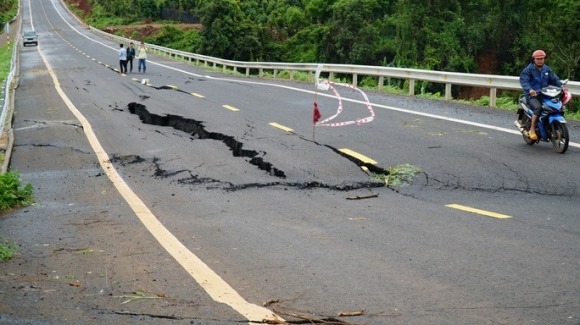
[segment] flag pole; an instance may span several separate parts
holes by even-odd
[[[315,74],[315,85],[314,102],[313,123],[313,125],[312,140],[315,141],[315,135],[316,123],[318,120],[320,113],[318,109],[317,99],[319,82],[320,74],[322,70],[323,66],[322,64],[319,64],[316,69]]]

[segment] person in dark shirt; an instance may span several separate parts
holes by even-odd
[[[543,50],[535,50],[532,55],[532,62],[525,67],[521,73],[519,79],[529,106],[533,112],[531,123],[531,127],[529,131],[529,138],[532,140],[537,140],[536,127],[538,119],[542,109],[540,89],[552,85],[561,87],[562,83],[556,74],[545,64],[546,54]]]
[[[127,51],[127,61],[129,69],[129,73],[130,71],[132,74],[133,66],[133,60],[135,56],[136,51],[135,53],[134,43],[132,41],[129,45],[129,46],[126,51]]]

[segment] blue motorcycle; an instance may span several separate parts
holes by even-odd
[[[551,142],[555,151],[559,153],[565,153],[569,144],[569,134],[567,124],[564,115],[565,105],[571,101],[571,95],[567,89],[563,87],[549,86],[541,89],[541,95],[542,111],[539,117],[535,133],[539,136],[537,140],[530,139],[529,132],[531,125],[531,119],[533,112],[530,108],[524,95],[520,96],[519,101],[521,108],[517,110],[518,118],[514,123],[522,134],[525,142],[529,145],[533,145],[542,141],[547,142]],[[568,81],[566,80],[563,85]]]

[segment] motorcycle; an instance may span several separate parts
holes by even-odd
[[[551,142],[554,150],[558,153],[565,153],[569,144],[569,134],[567,124],[564,115],[565,105],[569,103],[572,97],[568,90],[564,86],[568,80],[562,81],[562,87],[550,86],[541,89],[541,98],[542,110],[538,120],[536,128],[537,140],[530,139],[529,132],[531,125],[531,119],[533,112],[529,106],[525,95],[521,95],[519,99],[520,107],[517,112],[518,117],[514,124],[522,134],[525,142],[529,145],[533,145],[542,141],[547,142]]]

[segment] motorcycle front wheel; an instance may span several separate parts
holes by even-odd
[[[552,125],[551,137],[550,137],[554,150],[558,153],[565,153],[568,147],[569,143],[569,134],[568,129],[566,124],[555,121]]]

